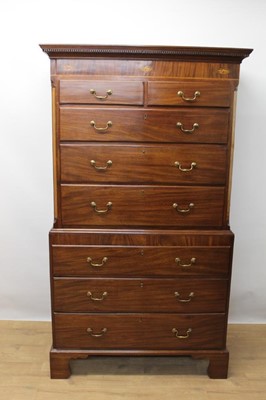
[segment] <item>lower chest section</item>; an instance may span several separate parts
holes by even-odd
[[[144,231],[90,230],[69,230],[60,231],[56,230],[50,234],[54,336],[54,346],[69,349],[73,348],[138,349],[157,349],[220,348],[224,346],[229,294],[233,236],[230,231]]]

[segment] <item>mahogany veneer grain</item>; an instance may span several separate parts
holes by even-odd
[[[226,348],[226,338],[234,236],[229,228],[229,221],[235,98],[238,85],[240,62],[251,53],[251,49],[189,47],[65,45],[40,45],[50,58],[52,87],[55,221],[50,236],[51,295],[53,330],[53,344],[50,354],[51,378],[67,378],[71,373],[69,360],[98,355],[171,356],[178,355],[209,359],[208,375],[212,378],[227,378],[229,354]]]

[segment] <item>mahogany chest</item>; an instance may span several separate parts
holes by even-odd
[[[50,355],[52,378],[67,378],[71,373],[69,363],[71,359],[105,355],[189,356],[209,359],[208,375],[212,378],[227,378],[228,354],[226,339],[231,271],[234,237],[229,227],[230,195],[235,100],[241,61],[251,53],[250,49],[169,47],[40,45],[51,59],[54,171],[54,225],[50,233],[51,286],[53,343]]]

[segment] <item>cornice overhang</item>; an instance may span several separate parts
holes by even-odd
[[[50,59],[67,58],[83,58],[96,59],[100,58],[121,59],[158,60],[162,59],[172,61],[193,61],[210,62],[241,63],[244,58],[248,57],[253,50],[245,48],[231,48],[209,47],[194,47],[158,46],[133,46],[99,45],[76,45],[42,44],[40,46],[44,52],[48,55]]]

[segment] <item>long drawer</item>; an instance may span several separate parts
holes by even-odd
[[[61,195],[62,217],[63,226],[129,226],[154,226],[191,227],[195,226],[200,227],[222,227],[223,221],[224,197],[224,187],[198,187],[181,186],[177,187],[167,186],[127,186],[111,185],[107,186],[103,185],[61,185]]]
[[[228,285],[227,280],[213,279],[163,279],[101,279],[83,279],[55,278],[53,282],[54,311],[59,312],[170,312],[187,313],[226,312]]]
[[[59,129],[60,135],[60,139],[64,141],[97,141],[150,142],[210,143],[227,143],[229,120],[229,109],[209,108],[193,108],[189,109],[183,108],[169,110],[164,108],[152,109],[138,109],[126,107],[121,108],[105,107],[105,108],[78,106],[60,106],[60,124]]]
[[[189,81],[157,82],[148,82],[148,105],[188,106],[228,107],[231,105],[233,88],[228,81],[217,81],[211,80],[209,81],[195,81],[187,82]]]
[[[65,182],[112,183],[161,183],[184,184],[188,183],[197,184],[224,184],[226,180],[226,168],[227,150],[226,146],[220,145],[209,145],[207,149],[205,145],[187,145],[183,144],[177,145],[152,145],[90,144],[61,144],[61,181]]]
[[[231,246],[225,246],[137,246],[104,246],[72,245],[72,241],[67,245],[57,244],[53,244],[51,248],[52,270],[54,276],[77,276],[106,277],[147,277],[195,276],[227,277],[230,269],[230,264]]]
[[[225,341],[225,332],[226,316],[223,314],[188,314],[184,315],[176,314],[122,314],[118,313],[114,314],[62,314],[54,313],[54,347],[64,349],[150,349],[219,349],[224,347]]]

